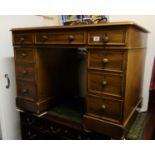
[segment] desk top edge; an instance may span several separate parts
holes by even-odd
[[[13,31],[26,31],[41,30],[47,30],[62,29],[69,29],[84,28],[99,27],[115,26],[134,26],[141,30],[142,31],[146,32],[144,33],[149,33],[149,31],[141,26],[132,21],[125,21],[123,22],[110,22],[99,24],[87,24],[75,25],[59,26],[44,26],[32,27],[28,27],[14,28],[10,30]]]

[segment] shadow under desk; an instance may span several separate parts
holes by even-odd
[[[84,102],[85,102],[83,98],[64,98],[55,102],[57,103],[53,105],[48,111],[43,114],[39,115],[37,115],[27,112],[20,112],[21,121],[22,139],[27,140],[92,140],[107,140],[111,139],[110,137],[105,135],[85,130],[82,121],[83,121],[83,117],[85,106]]]

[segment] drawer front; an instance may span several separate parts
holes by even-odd
[[[34,83],[21,80],[17,80],[17,96],[22,97],[26,99],[28,99],[32,101],[35,101],[36,97],[36,91],[35,84]]]
[[[14,33],[13,36],[13,44],[33,44],[34,42],[34,34],[32,33]]]
[[[91,92],[97,93],[101,93],[114,96],[118,97],[122,97],[123,85],[123,76],[121,75],[115,74],[111,74],[105,73],[94,71],[88,71],[88,91]]]
[[[33,81],[35,81],[35,76],[34,65],[30,64],[17,64],[16,67],[16,75],[17,79],[25,79]]]
[[[125,56],[124,51],[120,51],[114,50],[116,51],[108,50],[110,51],[106,50],[102,50],[92,49],[94,50],[89,50],[88,55],[88,68],[91,69],[107,70],[110,71],[122,72],[125,68]]]
[[[84,123],[87,130],[97,131],[95,132],[108,135],[111,137],[117,139],[121,139],[124,134],[124,130],[122,125],[118,125],[112,122],[106,121],[102,119],[98,119],[98,118],[86,115],[84,115]]]
[[[15,48],[14,52],[15,50],[15,61],[19,62],[32,63],[34,62],[34,52],[33,48]]]
[[[125,45],[126,43],[126,30],[108,29],[110,30],[97,31],[93,31],[88,33],[88,44],[91,45]]]
[[[85,44],[86,42],[85,33],[83,32],[67,32],[61,33],[63,32],[58,33],[60,32],[50,33],[51,32],[47,33],[40,33],[42,32],[36,34],[36,43],[39,44]]]
[[[121,106],[122,108],[122,102],[120,101],[109,99],[102,98],[95,96],[91,96],[90,94],[87,98],[87,114],[97,117],[105,119],[112,119],[114,121],[120,121],[122,112]]]

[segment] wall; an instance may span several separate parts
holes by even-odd
[[[150,82],[152,71],[153,62],[155,55],[155,42],[154,44],[155,38],[155,16],[153,15],[110,15],[109,18],[110,21],[133,21],[149,30],[150,32],[148,36],[148,40],[147,49],[145,65],[144,77],[143,84],[143,92],[142,90],[143,102],[142,109],[140,110],[144,111],[147,110],[148,104],[149,94],[149,90]]]
[[[0,16],[0,35],[1,33],[0,40],[0,125],[2,133],[2,138],[5,139],[20,139],[19,115],[17,111],[16,112],[15,99],[16,93],[14,65],[12,41],[12,37],[10,29],[17,27],[24,27],[39,26],[52,25],[56,25],[58,24],[58,20],[57,16],[54,16],[54,18],[52,21],[48,19],[43,19],[42,17],[38,16],[30,16],[24,15],[26,16]],[[7,83],[5,78],[4,77],[5,72],[9,75],[11,83],[9,90],[5,88]]]

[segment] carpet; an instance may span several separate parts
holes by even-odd
[[[125,139],[130,140],[142,140],[143,138],[144,133],[148,123],[150,116],[150,114],[146,112],[139,112],[135,120],[131,126],[131,129],[130,127],[129,131],[126,136]]]
[[[155,140],[155,129],[154,127],[153,133],[152,140]]]

